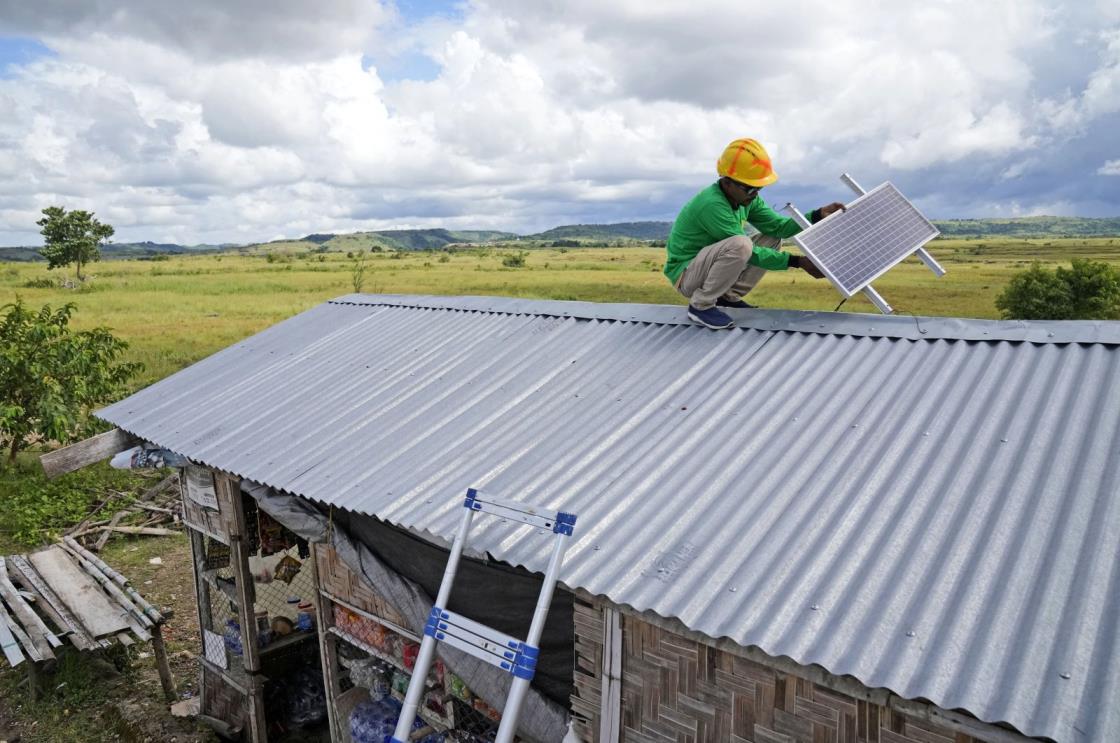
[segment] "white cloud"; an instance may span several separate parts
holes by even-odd
[[[945,216],[975,216],[976,207],[1030,209],[1033,204],[1100,208],[1098,199],[1044,190],[1056,162],[1107,159],[1094,133],[1120,121],[1120,21],[1111,4],[1057,4],[1048,0],[1004,0],[882,5],[871,14],[854,0],[822,4],[805,0],[753,7],[748,19],[730,0],[695,0],[690,3],[582,0],[546,4],[475,0],[455,15],[409,25],[391,7],[355,0],[333,0],[325,5],[199,2],[184,10],[168,0],[124,6],[73,3],[5,5],[0,32],[36,35],[58,54],[18,68],[0,83],[0,169],[21,177],[0,182],[0,244],[36,238],[32,215],[51,202],[92,209],[118,225],[118,239],[247,240],[314,231],[433,225],[542,229],[564,221],[671,219],[681,201],[712,178],[717,152],[734,136],[753,135],[767,143],[781,177],[774,198],[795,196],[804,207],[843,196],[834,178],[846,169],[866,183],[890,177]],[[440,73],[431,80],[393,80],[378,72],[398,54],[430,55]]]
[[[1105,162],[1096,172],[1098,175],[1115,176],[1120,176],[1120,159],[1113,159]]]

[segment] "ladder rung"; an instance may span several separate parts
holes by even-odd
[[[446,643],[463,651],[479,659],[500,667],[504,664],[509,665],[508,661],[480,647],[476,644],[455,634],[449,632],[437,631],[433,636],[441,643]]]
[[[529,646],[499,631],[434,606],[424,632],[438,641],[447,643],[471,655],[494,665],[516,676],[531,679],[535,672],[539,649]]]
[[[492,645],[492,652],[500,654],[511,653],[508,657],[512,657],[522,645],[521,641],[496,629],[480,623],[459,614],[441,609],[439,617],[436,621],[438,629],[448,630],[453,627],[459,628],[478,637]],[[432,617],[436,614],[433,610]]]
[[[538,509],[522,503],[496,498],[482,493],[476,489],[470,487],[464,504],[467,508],[499,517],[517,521],[558,533],[571,535],[575,520],[575,515],[564,513],[542,512]]]

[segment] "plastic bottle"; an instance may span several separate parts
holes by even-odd
[[[228,619],[226,622],[226,627],[223,634],[225,644],[229,651],[238,656],[243,655],[243,647],[240,626],[236,619]]]

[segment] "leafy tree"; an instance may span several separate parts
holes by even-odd
[[[101,259],[100,246],[114,234],[114,228],[95,219],[92,213],[82,210],[75,210],[68,212],[63,207],[51,206],[42,210],[44,217],[37,221],[45,241],[44,247],[40,252],[46,258],[51,269],[73,263],[76,265],[76,276],[79,281],[84,280],[81,271],[84,264]]]
[[[1120,270],[1104,262],[1096,262],[1085,259],[1072,259],[1072,268],[1058,267],[1052,271],[1035,262],[1029,269],[1014,276],[1006,288],[995,300],[995,305],[1005,319],[1055,319],[1060,320],[1077,319],[1120,320]]]
[[[65,443],[71,439],[94,405],[108,401],[143,365],[116,361],[128,346],[104,328],[75,332],[68,327],[75,305],[67,304],[54,311],[47,304],[37,311],[28,310],[18,298],[15,303],[0,307],[0,393],[0,440],[6,439],[10,463],[32,435]]]

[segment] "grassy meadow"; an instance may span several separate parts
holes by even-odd
[[[79,290],[50,285],[49,277],[72,276],[72,269],[48,271],[43,263],[0,263],[0,305],[21,297],[31,307],[76,303],[75,327],[105,326],[130,343],[128,357],[146,365],[135,387],[150,383],[270,325],[324,301],[353,291],[353,261],[343,253],[280,252],[271,255],[214,254],[154,260],[107,260],[87,267],[91,280]],[[363,292],[495,295],[548,299],[675,304],[685,304],[662,275],[663,247],[543,249],[515,253],[524,257],[524,267],[507,267],[502,261],[517,251],[504,247],[499,249],[366,253]],[[1120,265],[1119,237],[987,240],[938,239],[928,247],[949,272],[941,280],[912,258],[875,282],[875,286],[899,312],[927,315],[997,318],[993,300],[1012,276],[1035,260],[1054,265],[1081,256]],[[799,271],[770,273],[751,295],[751,301],[766,307],[832,311],[842,297],[824,280],[816,281]],[[871,305],[858,295],[844,304],[844,312],[876,312]]]

